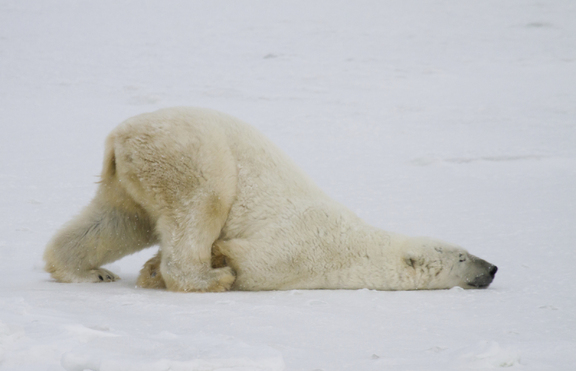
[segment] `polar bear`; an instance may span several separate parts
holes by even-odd
[[[279,149],[253,127],[233,117],[208,109],[179,107],[164,109],[130,118],[118,126],[107,138],[101,180],[95,197],[81,213],[57,232],[45,250],[46,270],[57,280],[63,282],[109,282],[119,278],[101,266],[153,245],[160,245],[158,254],[145,264],[138,279],[138,285],[185,292],[214,292],[232,290],[354,289],[401,290],[462,288],[486,288],[492,281],[498,268],[453,244],[422,237],[414,238],[381,230],[367,224],[352,212],[327,196]]]

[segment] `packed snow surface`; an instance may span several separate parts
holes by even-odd
[[[0,371],[64,370],[132,371],[223,370],[454,370],[511,368],[525,370],[574,370],[576,354],[576,1],[405,1],[111,1],[0,0],[0,268]],[[456,243],[500,267],[494,283],[489,289],[404,292],[343,291],[232,292],[212,294],[185,294],[135,288],[138,271],[156,247],[108,266],[123,280],[105,284],[64,284],[55,282],[43,271],[42,252],[50,236],[92,199],[102,159],[104,138],[113,127],[132,115],[174,105],[202,106],[224,111],[253,124],[287,152],[326,192],[376,227],[411,235],[428,235]]]

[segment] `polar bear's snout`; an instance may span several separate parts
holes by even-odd
[[[490,274],[492,278],[494,278],[496,273],[498,269],[497,266],[492,266],[489,271],[489,275]]]
[[[477,275],[467,282],[467,286],[468,285],[474,288],[487,288],[491,284],[494,279],[495,275],[498,270],[498,267],[482,259],[475,257],[473,265],[474,264],[476,265]]]

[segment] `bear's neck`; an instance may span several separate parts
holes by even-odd
[[[401,251],[399,247],[403,245],[408,237],[399,234],[388,232],[370,225],[358,217],[346,220],[346,224],[340,227],[346,233],[342,233],[338,245],[334,247],[340,252],[346,252],[347,264],[341,269],[332,270],[327,267],[326,274],[327,281],[334,285],[334,289],[338,288],[357,289],[365,288],[378,290],[411,289],[410,277],[403,277],[403,270],[397,268],[403,264]]]

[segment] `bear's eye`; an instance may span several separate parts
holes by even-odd
[[[459,257],[459,262],[463,262],[466,261],[466,257],[462,254],[460,254]]]

